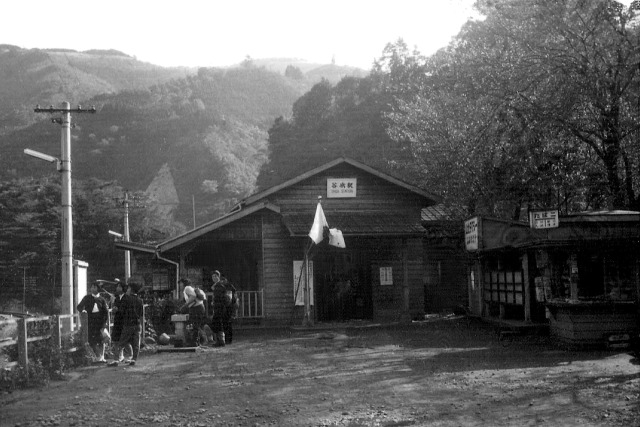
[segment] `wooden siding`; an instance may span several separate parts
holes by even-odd
[[[265,309],[264,318],[266,323],[286,324],[290,322],[295,308],[293,298],[293,259],[303,259],[305,239],[292,239],[288,235],[280,217],[275,214],[267,214],[264,216],[263,243],[264,257]]]
[[[607,345],[609,335],[626,335],[631,336],[636,329],[636,309],[634,304],[587,304],[578,303],[573,305],[567,304],[550,305],[550,330],[552,337],[565,344],[582,347],[601,347]]]
[[[468,270],[467,259],[462,250],[443,246],[434,246],[427,244],[425,252],[425,289],[424,302],[425,310],[429,313],[451,312],[455,307],[468,305],[468,280],[467,276]],[[476,290],[478,286],[478,278],[476,272]]]
[[[428,206],[430,202],[422,196],[400,187],[380,178],[348,165],[339,165],[320,174],[303,181],[292,187],[286,188],[269,196],[270,201],[280,207],[283,214],[292,213],[308,212],[312,220],[317,204],[318,196],[322,196],[322,205],[329,222],[331,211],[364,211],[373,212],[378,211],[386,213],[401,212],[405,216],[409,211],[419,222],[422,208]],[[327,178],[357,178],[357,198],[326,198],[326,186]]]

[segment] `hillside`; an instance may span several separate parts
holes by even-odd
[[[343,66],[332,64],[325,64],[313,63],[297,58],[266,58],[262,59],[252,59],[253,66],[260,67],[282,74],[286,71],[287,67],[292,66],[298,68],[302,73],[306,82],[317,83],[323,78],[335,84],[341,80],[344,76],[363,77],[368,76],[368,71],[359,68],[348,66]]]
[[[184,68],[166,68],[139,61],[132,57],[116,51],[100,51],[96,50],[84,52],[61,49],[54,50],[24,49],[16,46],[0,44],[0,97],[3,101],[0,105],[0,133],[5,133],[15,128],[34,123],[39,118],[33,114],[33,107],[38,104],[44,105],[57,104],[65,100],[72,102],[81,102],[99,94],[116,93],[125,90],[140,89],[194,74],[195,70]]]
[[[308,64],[301,78],[284,77],[286,66],[300,66],[304,61],[285,59],[252,60],[238,67],[189,69],[185,68],[166,68],[138,61],[132,56],[113,50],[92,50],[81,52],[65,49],[26,49],[0,44],[0,97],[5,101],[0,106],[0,180],[52,174],[51,165],[22,154],[25,147],[56,156],[60,153],[60,127],[51,123],[49,115],[33,113],[35,105],[58,105],[63,101],[86,106],[95,105],[98,111],[95,115],[72,115],[72,163],[74,179],[96,178],[108,181],[112,180],[132,191],[148,191],[160,211],[167,214],[167,221],[176,221],[191,225],[195,203],[198,224],[208,221],[227,210],[239,199],[255,191],[256,178],[262,165],[269,159],[268,132],[277,117],[290,115],[293,103],[323,77],[332,81],[351,72],[358,76],[364,71],[331,65]]]
[[[116,180],[131,191],[145,191],[158,175],[170,177],[179,199],[171,201],[176,220],[191,223],[193,199],[198,207],[200,221],[208,220],[227,209],[233,201],[253,191],[257,174],[268,155],[267,130],[276,117],[289,114],[292,104],[300,95],[299,88],[280,75],[257,68],[226,70],[201,68],[197,75],[144,89],[95,96],[86,102],[99,108],[96,115],[71,115],[76,126],[72,131],[72,160],[74,177],[81,179],[91,177],[106,180]],[[24,128],[1,136],[0,179],[51,174],[51,165],[22,154],[26,147],[59,156],[60,127],[46,119]]]

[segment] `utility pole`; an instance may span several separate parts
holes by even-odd
[[[72,214],[71,171],[71,112],[78,113],[96,113],[96,107],[83,110],[80,106],[72,110],[68,102],[63,102],[59,109],[52,106],[45,108],[36,107],[33,112],[54,114],[61,113],[63,117],[51,119],[52,123],[59,124],[62,126],[61,135],[61,156],[58,167],[59,172],[62,174],[62,196],[61,200],[62,212],[62,251],[61,256],[62,272],[61,276],[62,294],[61,314],[73,314],[73,298],[74,294],[73,271],[73,237]]]
[[[137,198],[134,195],[131,199],[128,190],[125,190],[124,198],[117,201],[123,206],[124,217],[124,221],[123,242],[130,242],[129,220],[130,202],[134,202],[134,205]],[[129,278],[131,277],[131,272],[130,251],[125,249],[125,283],[128,283]],[[141,206],[134,206],[137,207],[143,207]]]

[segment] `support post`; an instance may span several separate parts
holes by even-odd
[[[61,200],[62,214],[61,235],[62,233],[61,274],[62,297],[60,314],[73,315],[73,307],[74,286],[73,277],[73,234],[72,211],[71,172],[71,111],[69,102],[62,102],[60,108],[55,108],[51,106],[47,109],[36,107],[33,112],[39,113],[62,114],[62,118],[52,119],[52,123],[61,124],[61,155],[58,164],[58,170],[62,176]],[[79,105],[74,112],[81,113],[96,113],[95,106],[85,111]],[[66,332],[70,331],[71,322],[64,322],[63,327]],[[51,161],[56,159],[49,160],[50,156],[46,156],[46,160]]]
[[[18,340],[17,344],[18,348],[18,361],[20,366],[26,370],[28,369],[28,353],[27,330],[27,318],[22,318],[17,321],[17,334]]]
[[[531,322],[531,285],[529,277],[529,256],[527,252],[524,252],[522,259],[522,270],[523,278],[522,276],[523,286],[523,294],[524,314],[524,318],[525,322]]]
[[[71,147],[70,142],[71,116],[69,110],[70,106],[68,102],[62,102],[63,115],[62,118],[61,153],[61,160],[60,171],[62,175],[62,252],[61,260],[62,268],[62,299],[61,314],[73,314],[73,237],[71,183]]]
[[[62,345],[61,334],[61,323],[59,315],[54,315],[51,320],[52,320],[52,335],[51,337],[53,346],[58,349],[61,349]]]
[[[89,344],[88,343],[88,316],[87,312],[84,311],[80,313],[80,320],[81,326],[80,331],[81,341],[83,345]]]

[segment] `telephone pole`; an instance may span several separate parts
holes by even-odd
[[[130,198],[130,194],[128,190],[125,190],[124,198],[116,200],[123,206],[124,217],[124,221],[123,242],[130,242],[129,222],[130,202],[135,203],[138,197],[134,196]],[[131,276],[131,272],[130,251],[125,249],[125,283],[128,283],[128,281]],[[144,206],[133,206],[136,207],[142,207]]]
[[[73,281],[73,236],[72,213],[71,172],[71,112],[78,113],[95,113],[97,108],[83,109],[79,106],[72,110],[68,102],[62,102],[60,108],[55,108],[52,106],[45,108],[36,107],[33,112],[54,114],[61,113],[61,117],[51,119],[52,123],[59,124],[62,126],[61,135],[61,156],[58,167],[59,172],[62,174],[62,196],[61,200],[62,212],[62,251],[61,256],[62,272],[61,276],[62,294],[61,314],[73,314],[73,300],[75,287]]]

